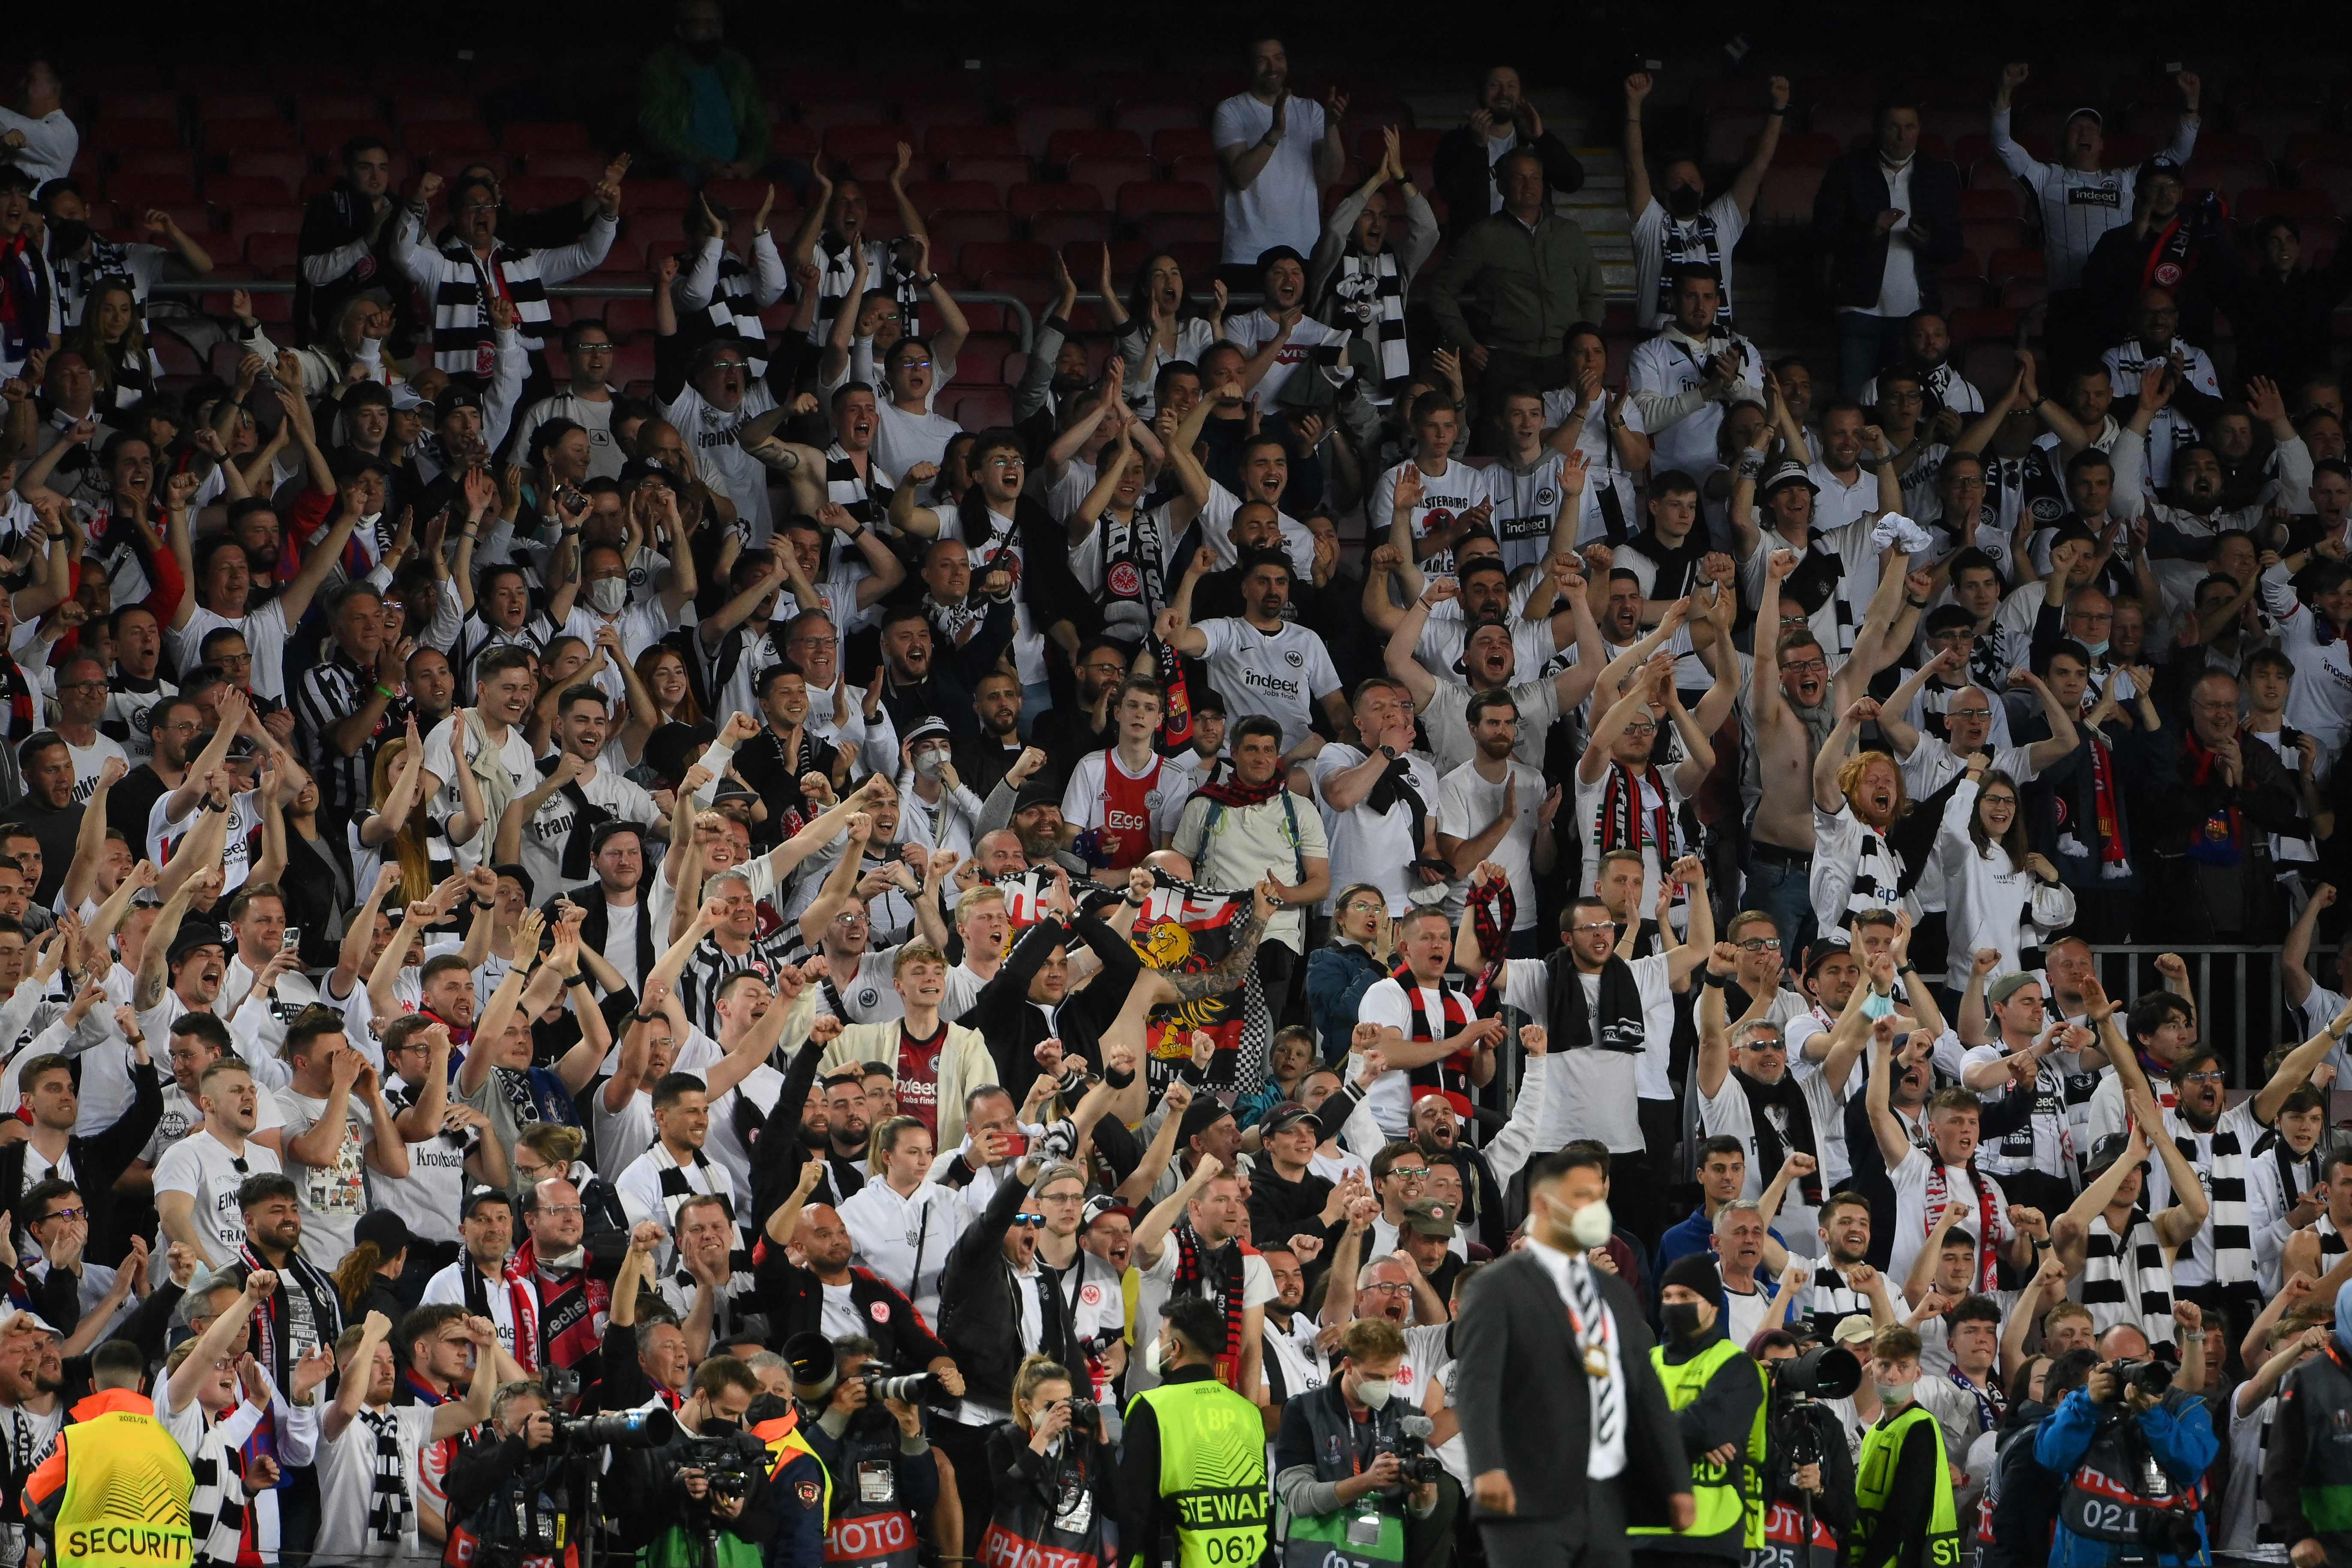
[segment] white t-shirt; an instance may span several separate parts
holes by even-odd
[[[1383,1074],[1366,1092],[1363,1102],[1388,1138],[1402,1138],[1410,1129],[1412,1090],[1403,1069]],[[1412,1011],[1415,998],[1409,996],[1403,984],[1392,977],[1376,983],[1364,993],[1359,1004],[1358,1021],[1397,1028],[1408,1042],[1414,1039]],[[1442,1038],[1459,1030],[1448,1027],[1445,997],[1450,994],[1465,1026],[1477,1016],[1466,998],[1457,991],[1421,986],[1417,999],[1433,1037]]]
[[[1328,326],[1311,316],[1302,316],[1294,325],[1287,342],[1261,378],[1255,392],[1263,407],[1275,407],[1291,378],[1303,374],[1311,377],[1322,373],[1313,363],[1315,350],[1330,345],[1345,345],[1350,333]],[[1242,348],[1245,354],[1254,357],[1280,332],[1280,326],[1262,309],[1227,319],[1224,331],[1225,339]]]
[[[344,1136],[332,1165],[308,1166],[290,1154],[291,1144],[312,1128],[328,1105],[324,1099],[313,1099],[289,1089],[278,1091],[287,1155],[287,1173],[296,1182],[303,1217],[302,1235],[305,1254],[322,1269],[331,1272],[354,1244],[353,1231],[359,1216],[370,1208],[365,1150],[373,1141],[373,1119],[362,1108],[355,1094],[347,1099]]]
[[[169,632],[171,650],[181,669],[190,669],[201,662],[200,651],[204,637],[223,627],[237,630],[247,640],[251,658],[249,684],[252,694],[283,701],[287,693],[283,655],[289,637],[281,600],[274,598],[238,618],[219,616],[198,603],[185,626]]]
[[[1229,722],[1258,715],[1273,718],[1282,726],[1281,744],[1286,754],[1308,734],[1314,700],[1340,688],[1340,679],[1322,638],[1295,623],[1286,622],[1270,635],[1240,617],[1215,617],[1198,624],[1207,642],[1206,657],[1212,681],[1229,705]]]
[[[215,1267],[227,1266],[245,1241],[245,1229],[236,1191],[247,1175],[282,1172],[278,1156],[267,1147],[248,1141],[241,1155],[236,1155],[201,1126],[166,1151],[153,1175],[154,1193],[186,1193],[194,1199],[193,1225],[214,1256],[208,1260]]]
[[[431,1437],[436,1414],[436,1406],[394,1405],[379,1411],[363,1410],[331,1441],[321,1436],[317,1460],[320,1498],[316,1552],[334,1559],[391,1558],[419,1553],[422,1541],[415,1522],[419,1453]],[[390,1418],[394,1424],[402,1483],[410,1499],[410,1527],[398,1541],[381,1541],[368,1524],[378,1470],[377,1437],[367,1418]]]
[[[87,802],[95,788],[98,778],[106,760],[110,758],[121,759],[128,771],[131,762],[123,746],[109,736],[101,733],[95,736],[93,744],[88,747],[68,745],[74,772],[73,800],[78,805]]]
[[[1247,190],[1234,190],[1221,178],[1224,222],[1221,262],[1254,265],[1264,250],[1287,245],[1305,257],[1312,254],[1320,232],[1320,188],[1316,171],[1316,150],[1326,130],[1324,105],[1293,94],[1285,108],[1285,133]],[[1214,148],[1249,150],[1273,127],[1273,107],[1244,92],[1222,101],[1213,112],[1212,142]]]
[[[1541,773],[1513,758],[1505,761],[1515,792],[1513,822],[1486,857],[1503,867],[1515,897],[1514,931],[1536,926],[1536,889],[1532,861],[1538,815],[1547,789]],[[1441,779],[1435,806],[1439,834],[1465,840],[1484,833],[1502,812],[1507,785],[1503,782],[1490,783],[1478,773],[1475,763],[1467,762]],[[1448,898],[1448,912],[1459,916],[1465,898],[1459,889]]]
[[[593,865],[577,879],[562,875],[562,858],[578,816],[568,789],[552,794],[523,826],[520,847],[522,864],[531,877],[536,896],[541,903],[560,893],[574,893],[597,880]],[[587,801],[618,819],[650,829],[659,822],[661,815],[645,788],[601,763],[593,773],[576,785]]]
[[[455,715],[437,725],[425,740],[423,769],[443,782],[427,803],[428,816],[436,824],[445,825],[463,809],[453,737],[458,719]],[[528,794],[539,781],[532,748],[520,725],[510,726],[499,749],[499,758],[511,779],[512,797]],[[479,864],[495,837],[496,823],[484,823],[468,844],[452,846],[457,867],[462,873]]]
[[[1477,752],[1468,721],[1468,708],[1473,693],[1467,686],[1441,676],[1421,716],[1439,767],[1448,772],[1469,762]],[[1541,676],[1508,687],[1520,722],[1512,755],[1521,763],[1541,771],[1549,729],[1560,718],[1557,688],[1551,676]]]
[[[1888,1276],[1895,1279],[1906,1279],[1925,1241],[1933,1219],[1927,1211],[1927,1190],[1932,1158],[1927,1152],[1915,1147],[1888,1174],[1896,1196],[1896,1222],[1889,1256]],[[1976,1173],[1973,1179],[1989,1189],[1995,1215],[1993,1242],[1997,1247],[2011,1240],[2006,1198],[1995,1178]],[[1945,1167],[1946,1202],[1961,1202],[1976,1207],[1976,1194],[1969,1184],[1972,1173],[1962,1167]],[[1969,1223],[1971,1233],[1980,1227],[1973,1222]],[[1987,1238],[1977,1237],[1981,1247]]]
[[[1380,888],[1392,915],[1402,916],[1412,907],[1411,893],[1422,886],[1410,863],[1421,855],[1423,847],[1413,841],[1411,804],[1401,799],[1379,814],[1362,800],[1345,811],[1334,811],[1324,795],[1328,779],[1337,773],[1361,765],[1368,753],[1354,746],[1336,742],[1320,750],[1310,764],[1324,823],[1333,890],[1365,882]],[[1433,760],[1419,752],[1402,753],[1413,787],[1427,809],[1434,809],[1441,775]]]
[[[231,795],[221,866],[224,879],[223,899],[241,886],[250,868],[253,837],[262,826],[257,791]],[[173,792],[165,792],[151,807],[147,833],[147,858],[161,867],[177,850],[180,840],[195,827],[205,808],[201,797],[186,815],[174,820],[164,816]]]
[[[1450,527],[1458,516],[1492,499],[1492,487],[1486,472],[1448,457],[1437,475],[1422,474],[1423,495],[1411,513],[1412,536],[1417,542],[1437,530]],[[1380,538],[1387,539],[1386,525],[1393,515],[1395,490],[1406,467],[1416,465],[1410,459],[1389,467],[1377,480],[1368,516],[1381,525]],[[1454,563],[1451,550],[1425,557],[1419,563],[1423,572],[1435,576],[1453,573]]]
[[[1727,308],[1732,303],[1733,252],[1748,221],[1733,196],[1727,193],[1705,205],[1698,216],[1687,220],[1674,218],[1654,197],[1633,223],[1632,233],[1635,269],[1634,316],[1643,327],[1654,330],[1665,324],[1671,312],[1659,305],[1668,237],[1678,238],[1678,252],[1685,261],[1711,263],[1719,273],[1721,299]],[[1704,236],[1711,226],[1714,242],[1711,251]]]
[[[1577,1139],[1597,1139],[1619,1154],[1636,1152],[1646,1146],[1638,1114],[1638,1100],[1672,1098],[1669,1068],[1672,1020],[1671,975],[1664,954],[1628,961],[1642,1005],[1645,1044],[1641,1055],[1568,1047],[1560,1040],[1551,1042],[1552,1069],[1535,1146],[1556,1150]],[[1509,960],[1506,968],[1504,994],[1510,1007],[1540,1021],[1549,1018],[1549,973],[1543,960]],[[1580,975],[1588,1019],[1598,1019],[1600,974]]]
[[[950,441],[962,429],[955,419],[935,412],[936,396],[953,371],[940,375],[935,365],[935,381],[922,414],[908,414],[886,398],[877,400],[877,422],[872,449],[875,461],[890,473],[904,474],[917,463],[939,464]]]

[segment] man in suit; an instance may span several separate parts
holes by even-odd
[[[1650,1355],[1652,1342],[1638,1300],[1613,1274],[1590,1267],[1586,1253],[1611,1237],[1601,1156],[1571,1149],[1539,1163],[1529,1174],[1527,1247],[1483,1270],[1465,1295],[1457,1326],[1458,1405],[1484,1542],[1493,1568],[1624,1568],[1630,1562],[1626,1526],[1664,1523],[1686,1531],[1696,1520],[1688,1458]],[[1587,1485],[1562,1485],[1560,1477],[1579,1475]]]
[[[27,1136],[0,1146],[0,1214],[7,1214],[16,1257],[28,1257],[31,1221],[40,1216],[24,1212],[23,1200],[47,1181],[72,1181],[82,1195],[89,1258],[110,1267],[122,1261],[130,1242],[112,1193],[111,1177],[139,1154],[162,1118],[161,1084],[142,1035],[131,1037],[129,1074],[134,1096],[131,1104],[110,1128],[86,1137],[74,1134],[79,1106],[76,1079],[77,1058],[57,1054],[37,1054],[24,1062],[18,1078],[23,1116],[30,1129]],[[66,1018],[76,1026],[84,1022],[68,1012]],[[120,1051],[120,1043],[100,1048]]]

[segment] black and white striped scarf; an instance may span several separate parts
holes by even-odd
[[[727,1191],[713,1185],[713,1165],[700,1149],[690,1150],[690,1167],[680,1164],[664,1143],[657,1140],[649,1151],[670,1230],[676,1235],[679,1209],[688,1201],[696,1197],[716,1195],[726,1201]],[[731,1200],[727,1205],[732,1217]]]
[[[1724,273],[1722,249],[1715,222],[1702,211],[1687,220],[1670,217],[1663,228],[1655,309],[1662,315],[1673,317],[1675,281],[1677,270],[1686,263],[1701,263],[1715,268],[1719,280]],[[1727,280],[1720,289],[1720,297],[1716,323],[1728,330],[1733,314]]]
[[[396,1410],[388,1406],[380,1412],[363,1405],[358,1415],[373,1435],[374,1447],[367,1526],[377,1542],[398,1542],[415,1527],[415,1510],[403,1449],[400,1423]]]
[[[891,479],[867,453],[866,469],[862,475],[850,456],[837,441],[825,453],[826,465],[824,478],[828,500],[843,507],[853,517],[870,527],[885,528],[896,487]]]
[[[425,283],[435,310],[432,340],[434,363],[451,374],[471,373],[487,380],[496,373],[496,350],[485,298],[492,290],[502,291],[516,308],[519,333],[527,353],[536,353],[552,321],[538,252],[497,244],[488,265],[461,241],[452,240],[441,248]]]
[[[1835,540],[1817,533],[1810,540],[1798,566],[1782,584],[1782,596],[1794,600],[1811,617],[1826,605],[1832,608],[1838,653],[1851,653],[1857,627],[1851,598],[1842,588],[1846,573],[1843,555]]]
[[[2323,1272],[2329,1268],[2352,1247],[2344,1233],[2336,1227],[2330,1215],[2323,1211],[2312,1227],[2318,1239],[2322,1258]]]
[[[849,295],[855,282],[856,255],[847,242],[829,231],[821,237],[815,253],[822,270],[816,321],[810,328],[813,342],[823,342],[845,300],[854,311],[858,304]],[[883,258],[878,273],[869,266],[867,288],[889,293],[902,312],[902,336],[920,336],[919,311],[926,292],[914,282],[915,274],[900,269],[891,245],[863,238],[860,243],[878,250]]]
[[[1868,1314],[1872,1310],[1871,1299],[1850,1286],[1844,1276],[1826,1256],[1816,1261],[1804,1310],[1821,1340],[1827,1343],[1838,1320],[1853,1313]]]
[[[691,321],[679,323],[696,343],[723,342],[735,343],[746,358],[748,379],[763,379],[767,371],[767,337],[753,287],[753,274],[744,262],[722,247],[710,299]],[[681,280],[696,263],[692,253],[678,253],[677,259]]]
[[[709,1344],[715,1348],[730,1343],[767,1339],[771,1320],[757,1292],[752,1257],[749,1250],[739,1246],[730,1256],[730,1277],[723,1288],[714,1290]],[[689,1310],[699,1286],[691,1272],[681,1264],[670,1277],[674,1305],[683,1303],[682,1318]]]
[[[2069,1117],[2068,1076],[2053,1059],[2043,1058],[2032,1089],[2032,1107],[2028,1121],[1995,1142],[1979,1150],[1978,1167],[2001,1177],[2030,1172],[2069,1174],[2074,1171],[2075,1143]],[[2013,1086],[2007,1092],[2019,1092]]]
[[[2176,1111],[2173,1131],[2181,1152],[2206,1180],[2210,1208],[2204,1234],[2210,1238],[2212,1255],[2211,1280],[2227,1290],[2253,1289],[2256,1278],[2252,1251],[2246,1146],[2234,1122],[2225,1117],[2210,1132],[2200,1133]]]
[[[2139,1326],[2151,1346],[2174,1342],[2172,1269],[2147,1212],[2135,1209],[2126,1234],[2118,1237],[2103,1214],[2093,1218],[2087,1229],[2079,1301],[2092,1315],[2098,1334],[2121,1322]]]
[[[1410,356],[1404,322],[1405,282],[1395,255],[1386,250],[1369,256],[1351,250],[1341,254],[1327,285],[1318,317],[1329,325],[1371,344],[1378,353],[1381,384],[1400,387],[1410,372]]]
[[[195,1563],[206,1568],[235,1568],[241,1552],[249,1503],[237,1459],[237,1447],[227,1439],[218,1420],[208,1420],[190,1465],[194,1484],[189,1500],[190,1531],[195,1545]]]
[[[1101,596],[1106,630],[1109,635],[1141,639],[1160,610],[1170,603],[1164,574],[1165,555],[1159,510],[1139,506],[1133,510],[1131,521],[1121,522],[1114,511],[1107,510],[1095,524],[1100,535],[1100,556],[1103,579]]]

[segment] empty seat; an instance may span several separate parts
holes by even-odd
[[[951,181],[985,181],[1006,195],[1031,182],[1034,174],[1029,162],[1025,157],[982,156],[951,160],[946,167],[944,175]]]
[[[1056,131],[1090,129],[1101,124],[1100,120],[1093,106],[1062,102],[1033,102],[1023,104],[1014,113],[1013,127],[1022,153],[1032,158],[1045,158],[1050,136]]]
[[[1198,184],[1214,191],[1223,178],[1223,165],[1214,153],[1188,155],[1176,160],[1167,172],[1169,180],[1177,183]],[[1343,187],[1343,193],[1352,193],[1360,184],[1351,184]],[[1416,175],[1416,184],[1426,184],[1426,181]]]
[[[116,176],[130,174],[171,176],[194,183],[197,174],[194,153],[183,149],[134,149],[124,153],[116,161]],[[78,156],[76,163],[80,166],[81,159]]]
[[[915,182],[908,186],[908,195],[919,214],[950,211],[995,211],[1003,208],[1003,193],[991,182],[971,180]]]
[[[122,90],[103,90],[96,96],[96,118],[101,121],[176,121],[180,112],[180,98],[176,91],[165,89],[150,91]]]
[[[1825,172],[1817,166],[1801,166],[1775,167],[1768,171],[1759,187],[1754,216],[1757,223],[1772,226],[1799,226],[1810,224],[1814,199]]]
[[[1050,166],[1066,166],[1080,156],[1145,160],[1147,156],[1144,140],[1130,131],[1090,127],[1058,130],[1048,135],[1045,162]]]
[[[224,92],[202,94],[197,100],[195,112],[199,121],[207,123],[221,120],[284,118],[286,107],[274,94]]]
[[[1824,167],[1835,159],[1842,149],[1835,138],[1822,132],[1783,134],[1776,149],[1774,167]]]
[[[292,188],[280,179],[220,174],[212,177],[205,183],[204,197],[215,207],[231,212],[242,207],[284,205],[292,200]]]
[[[244,244],[244,259],[248,266],[272,277],[290,272],[297,263],[299,247],[297,235],[289,232],[262,231],[248,236]]]
[[[226,208],[229,233],[235,245],[240,249],[251,236],[263,233],[299,235],[304,211],[299,205],[279,203],[233,206]]]
[[[866,126],[887,123],[892,117],[887,105],[880,100],[862,97],[798,99],[799,119],[823,140],[834,128],[856,125]]]
[[[1155,132],[1150,142],[1150,155],[1164,167],[1181,158],[1214,153],[1211,129],[1202,124],[1163,128]]]
[[[959,254],[967,245],[1012,243],[1014,238],[1013,219],[1001,210],[961,210],[950,209],[927,214],[926,225],[936,253],[943,257],[959,256],[958,269],[962,270]]]
[[[937,405],[969,431],[977,432],[1011,426],[1013,416],[1010,392],[1003,387],[951,384],[939,397]]]
[[[827,158],[844,161],[866,157],[894,158],[898,145],[909,142],[906,127],[881,123],[836,124],[823,132],[823,148]]]
[[[1139,221],[1139,231],[1144,243],[1154,249],[1163,249],[1185,243],[1215,243],[1222,237],[1223,217],[1217,214],[1158,212],[1145,215]]]
[[[1162,130],[1196,128],[1205,124],[1207,117],[1197,100],[1163,99],[1121,101],[1113,112],[1112,123],[1118,128],[1137,133],[1148,142]]]
[[[105,195],[120,207],[137,208],[195,204],[201,201],[198,184],[192,175],[152,174],[144,175],[117,173],[107,181]]]
[[[955,381],[950,384],[961,386],[1012,384],[1012,373],[1008,373],[1008,362],[1019,358],[1018,339],[1007,333],[975,333],[968,338],[957,354]]]
[[[990,272],[1047,275],[1053,270],[1053,254],[1045,246],[1033,242],[979,242],[964,247],[958,267],[968,278]]]
[[[582,193],[576,180],[533,174],[514,176],[504,184],[503,193],[509,205],[515,209],[528,211],[555,206],[580,199]],[[629,192],[624,186],[625,213],[628,209]]]
[[[308,155],[295,150],[258,152],[233,154],[226,162],[226,174],[237,178],[276,181],[282,184],[289,198],[298,194],[301,180],[310,172]],[[341,172],[339,165],[334,171],[338,175]]]
[[[1703,162],[1713,166],[1735,166],[1743,164],[1750,155],[1768,114],[1761,107],[1720,110],[1707,115],[1701,153]]]
[[[1964,221],[1994,221],[2018,219],[2021,215],[2021,189],[2017,181],[2004,177],[2001,184],[1990,189],[1970,187],[1960,192],[1960,214]]]
[[[2297,187],[2326,194],[2338,211],[2352,211],[2352,155],[2347,157],[2315,159],[2300,165],[2296,171]],[[2302,237],[2307,254],[2313,252],[2323,240],[2331,237],[2306,231]]]
[[[530,174],[593,184],[600,180],[608,160],[600,153],[593,151],[549,151],[532,154],[526,166]],[[624,201],[630,200],[635,181],[625,182]]]
[[[2044,279],[2047,272],[2046,258],[2040,248],[2018,246],[1992,252],[1987,260],[1984,277],[1997,286],[2018,279]]]
[[[1135,184],[1159,184],[1154,167],[1147,157],[1087,153],[1074,159],[1068,169],[1070,184],[1089,184],[1101,193],[1107,203],[1116,203],[1120,187]]]
[[[1013,184],[1005,191],[1005,205],[1015,216],[1029,217],[1046,212],[1096,212],[1107,207],[1101,192],[1089,184],[1024,182]]]
[[[1029,237],[1052,248],[1066,251],[1072,245],[1108,243],[1113,237],[1113,219],[1108,211],[1041,211],[1028,220]]]
[[[2352,132],[2314,131],[2294,132],[2287,137],[2284,145],[2284,161],[2292,166],[2322,158],[2340,163],[2352,163]],[[2214,143],[2226,138],[2200,130],[2196,156],[2235,157],[2250,161],[2262,158],[2260,139],[2239,132],[2225,139],[2251,149],[2226,155],[2215,148]]]
[[[418,96],[404,93],[394,100],[393,107],[404,125],[436,121],[471,121],[477,117],[477,107],[471,100],[461,96]]]
[[[2235,213],[2248,194],[2273,185],[2273,176],[2268,165],[2262,163],[2214,163],[2197,158],[2183,169],[2184,179],[2192,189],[2210,189],[2220,193]]]
[[[316,153],[331,154],[338,153],[344,142],[354,136],[362,134],[381,138],[389,147],[401,145],[387,124],[376,120],[320,119],[306,121],[302,129],[302,144]],[[216,151],[222,150],[223,144],[219,137],[207,133],[207,144]]]
[[[517,121],[503,126],[499,137],[500,142],[509,153],[527,157],[535,153],[559,151],[591,151],[593,146],[587,125],[575,121]]]
[[[372,120],[381,117],[383,103],[372,93],[298,92],[295,100],[296,118],[305,123],[317,120]]]
[[[482,153],[488,162],[493,156],[500,169],[509,166],[511,160],[487,126],[477,121],[433,121],[409,123],[402,128],[402,143],[407,151],[422,158],[437,161],[456,150]]]
[[[83,139],[85,146],[120,152],[131,148],[165,149],[180,147],[182,141],[178,126],[174,121],[160,119],[127,119],[116,121],[99,121],[88,128]]]
[[[1020,143],[1013,127],[982,124],[934,124],[924,132],[922,145],[925,155],[937,163],[971,156],[1019,157]]]
[[[2252,226],[2271,216],[2285,216],[2302,224],[2333,219],[2336,205],[2328,192],[2323,189],[2264,189],[2248,192],[2237,205],[2236,216],[2240,221]]]
[[[987,108],[979,100],[962,93],[942,90],[935,96],[927,92],[919,96],[902,87],[908,93],[901,108],[909,141],[919,147],[926,146],[930,134],[939,129],[983,127],[987,119]]]
[[[1968,247],[1987,256],[2000,250],[2022,247],[2027,239],[2023,224],[2014,219],[1967,221],[1963,223],[1964,242]]]
[[[1217,215],[1218,205],[1214,193],[1205,186],[1186,183],[1138,180],[1122,184],[1115,194],[1115,209],[1122,219],[1134,221],[1159,215]]]
[[[225,118],[204,122],[202,132],[206,148],[216,153],[289,148],[299,144],[294,125],[286,119],[273,118]]]

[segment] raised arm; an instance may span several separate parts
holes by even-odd
[[[1878,716],[1879,705],[1865,697],[1846,705],[1818,752],[1813,766],[1813,793],[1816,808],[1832,816],[1846,807],[1847,799],[1836,777],[1844,765],[1859,725]]]

